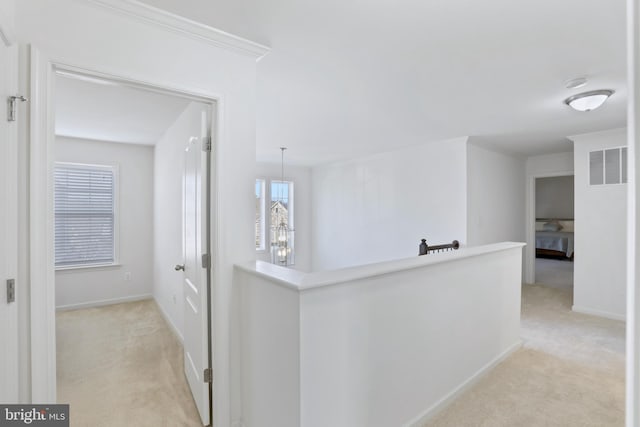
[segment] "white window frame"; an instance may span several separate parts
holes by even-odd
[[[265,178],[256,178],[256,186],[259,182],[261,186],[260,211],[261,209],[261,237],[260,246],[255,247],[257,252],[266,252],[267,248],[266,241],[266,211],[267,189],[267,184],[268,180]]]
[[[56,161],[53,168],[60,166],[67,168],[91,168],[111,170],[113,174],[113,190],[114,234],[114,254],[112,262],[99,262],[87,264],[75,264],[60,266],[55,266],[55,270],[58,271],[107,267],[120,265],[119,256],[119,243],[120,239],[119,232],[119,171],[119,164],[100,164],[86,163],[60,162]],[[54,266],[55,264],[55,251],[54,253]],[[54,179],[54,188],[55,186],[55,177]],[[55,216],[54,223],[55,225]]]
[[[289,202],[290,206],[288,208],[288,214],[289,218],[288,219],[289,223],[288,224],[289,228],[295,230],[294,215],[295,208],[294,191],[294,182],[289,180],[271,179],[269,182],[269,202],[271,202],[273,198],[271,194],[271,187],[273,183],[285,183],[289,185]],[[269,218],[269,224],[271,224],[271,218]],[[271,215],[271,210],[269,209]]]
[[[262,213],[263,240],[261,248],[256,248],[256,252],[262,254],[271,253],[272,240],[271,237],[271,205],[272,195],[271,193],[272,183],[279,183],[283,182],[289,184],[289,194],[290,206],[288,210],[289,222],[290,228],[295,230],[295,196],[294,192],[295,184],[293,180],[272,179],[267,177],[258,177],[255,182],[262,181],[263,185],[263,193],[261,209]],[[295,234],[294,232],[292,243],[294,252],[293,261],[290,265],[295,265]],[[266,209],[266,204],[269,203],[269,209]],[[269,216],[267,219],[267,212]]]
[[[295,198],[294,191],[295,185],[293,180],[271,179],[268,182],[268,187],[269,215],[268,223],[269,225],[269,244],[268,248],[270,254],[273,242],[271,238],[271,226],[272,222],[271,213],[271,202],[273,198],[271,193],[272,183],[285,183],[289,185],[289,196],[288,217],[288,225],[291,230],[295,230]],[[295,258],[296,260],[295,252],[296,248],[295,241],[295,233],[293,233],[291,245],[293,252],[293,261],[288,265],[295,265]]]

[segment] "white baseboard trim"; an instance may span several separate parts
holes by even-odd
[[[160,312],[172,331],[176,336],[182,344],[184,341],[184,339],[182,334],[173,322],[172,320],[166,311],[163,307],[155,297],[153,297],[154,301],[159,309]]]
[[[626,315],[622,315],[585,307],[573,305],[572,307],[572,311],[583,314],[597,316],[614,320],[626,321]]]
[[[116,298],[103,300],[99,300],[67,305],[57,306],[55,311],[65,311],[86,308],[98,307],[107,305],[144,300],[153,298],[152,294],[141,294],[143,295],[138,295]]]
[[[429,408],[408,422],[404,424],[404,427],[420,427],[429,420],[448,406],[464,392],[470,388],[497,365],[522,346],[523,342],[519,340],[480,369],[469,378]]]

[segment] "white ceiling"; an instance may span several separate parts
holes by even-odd
[[[55,131],[57,135],[114,142],[154,145],[184,110],[190,101],[185,99],[107,82],[96,79],[81,79],[57,75],[56,80]]]
[[[624,126],[626,113],[625,64],[625,0],[540,0],[536,1],[490,0],[479,1],[459,0],[327,0],[314,2],[293,0],[143,0],[149,4],[272,47],[272,51],[258,63],[257,160],[278,161],[279,146],[287,146],[288,163],[315,164],[441,139],[468,135],[501,149],[528,155],[571,150],[565,136]],[[603,88],[617,91],[601,109],[583,114],[572,110],[561,102],[573,93]],[[590,83],[582,89],[566,90],[564,80],[587,75]]]

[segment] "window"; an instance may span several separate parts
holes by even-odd
[[[290,230],[294,230],[294,214],[293,191],[293,182],[285,181],[271,181],[270,196],[270,223],[271,229],[270,236],[271,250],[273,251],[277,245],[276,238],[276,229],[282,220]],[[289,239],[287,243],[288,249],[288,255],[287,264],[294,264],[295,257],[293,233],[290,233]]]
[[[116,222],[115,210],[116,196],[115,192],[116,184],[115,168],[111,166],[57,163],[54,170],[55,192],[55,268],[112,264],[116,263],[116,240],[115,236]]]
[[[589,152],[589,179],[590,185],[618,184],[627,182],[627,148],[624,147],[610,149],[593,151]]]
[[[255,185],[255,238],[256,250],[265,250],[265,180],[257,179]]]
[[[282,220],[292,232],[294,225],[293,196],[293,182],[287,181],[256,179],[255,184],[255,242],[257,251],[270,251],[273,262],[274,253],[277,249],[278,244],[276,234],[276,229]],[[291,231],[287,240],[287,256],[286,265],[294,264],[295,253],[294,250],[294,235]]]

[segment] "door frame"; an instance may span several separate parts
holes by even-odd
[[[638,312],[640,308],[640,274],[639,269],[640,257],[640,216],[638,210],[638,201],[640,197],[640,152],[638,145],[640,141],[640,26],[640,6],[636,0],[627,0],[627,83],[628,87],[627,114],[628,164],[629,178],[628,182],[627,241],[627,309],[626,320],[626,427],[634,427],[640,425],[640,316]]]
[[[20,121],[8,122],[6,117],[0,117],[0,120],[6,120],[6,141],[1,142],[7,144],[5,153],[10,161],[3,165],[6,176],[11,178],[2,185],[13,184],[6,187],[5,195],[7,199],[2,201],[8,205],[2,207],[5,211],[7,224],[0,224],[7,232],[8,250],[6,268],[6,277],[0,277],[2,287],[0,301],[7,313],[7,318],[4,319],[5,323],[2,327],[7,333],[3,338],[6,347],[1,350],[5,365],[0,370],[8,375],[4,378],[6,384],[0,385],[0,394],[12,400],[6,403],[20,403],[21,399],[20,386],[20,352],[19,337],[20,327],[19,322],[20,306],[22,302],[22,278],[19,274],[18,267],[18,250],[11,251],[18,246],[19,197],[18,192],[19,170],[18,166],[19,152],[18,140]],[[4,84],[9,90],[9,95],[18,95],[19,48],[15,42],[11,22],[4,15],[0,20],[0,43],[7,51],[7,73],[0,81],[4,91]],[[6,302],[4,295],[5,279],[15,279],[15,300],[11,303]],[[18,102],[18,120],[23,120],[23,109]],[[0,102],[7,102],[6,98]],[[5,245],[6,241],[0,244]]]
[[[213,148],[220,139],[222,123],[223,97],[217,93],[198,92],[167,86],[150,81],[143,81],[127,75],[117,75],[74,65],[47,56],[30,46],[30,123],[29,220],[30,235],[28,239],[29,250],[31,345],[30,357],[32,402],[56,403],[56,366],[55,299],[53,175],[55,131],[54,123],[55,75],[60,72],[107,80],[121,84],[195,100],[212,105],[209,128]],[[217,218],[218,183],[215,178],[219,159],[208,152],[209,217],[209,234],[211,261],[207,279],[208,286],[209,328],[209,363],[212,370],[216,359],[214,352],[217,348],[212,345],[215,330],[212,313],[216,282],[214,274],[217,248],[218,223]],[[214,391],[210,382],[210,417],[212,411]]]
[[[526,238],[524,272],[524,283],[531,284],[535,283],[535,225],[536,221],[535,206],[536,194],[535,190],[536,186],[536,179],[541,178],[568,176],[575,176],[574,171],[544,172],[528,175],[527,179],[526,198]],[[575,219],[575,211],[574,216]]]

